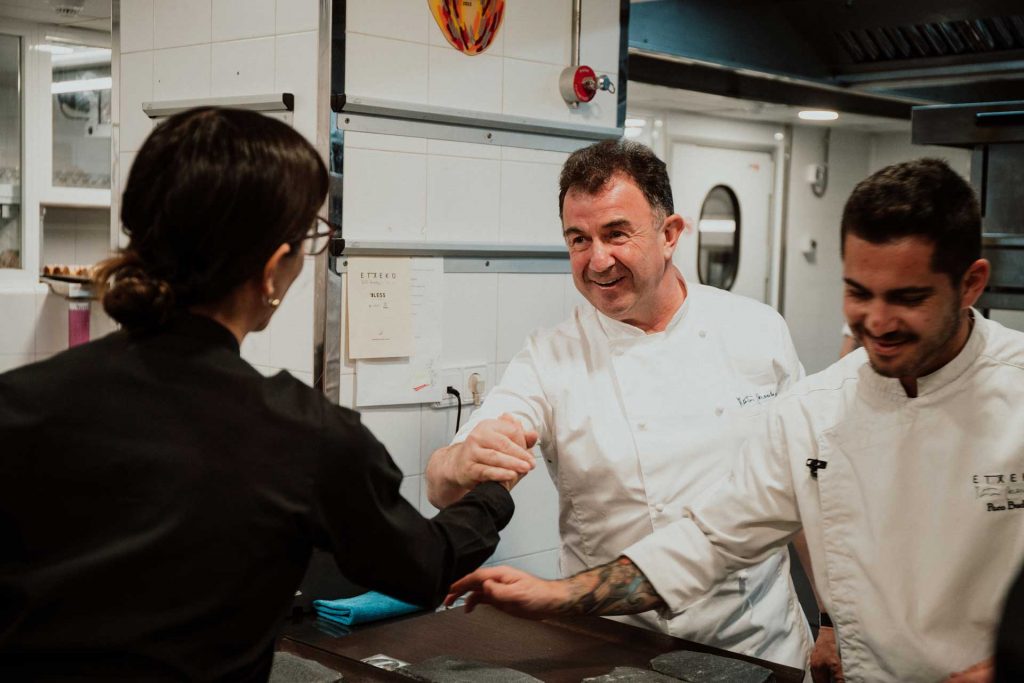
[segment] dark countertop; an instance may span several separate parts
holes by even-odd
[[[278,648],[322,663],[341,672],[349,681],[406,681],[410,679],[364,664],[360,660],[373,655],[384,654],[413,664],[440,655],[491,663],[522,671],[550,683],[578,683],[582,678],[604,674],[617,666],[648,668],[649,661],[659,654],[675,650],[689,650],[714,653],[756,663],[771,669],[780,683],[801,683],[804,674],[796,669],[736,654],[598,617],[575,617],[533,621],[515,618],[488,606],[480,606],[469,615],[460,608],[436,613],[426,613],[356,628],[350,635],[335,637],[320,630],[312,618],[289,622],[282,633]]]

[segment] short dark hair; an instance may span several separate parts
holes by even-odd
[[[96,277],[104,292],[103,306],[111,316],[129,328],[161,323],[174,309],[220,301],[240,284],[260,274],[265,263],[281,244],[296,244],[311,228],[328,190],[328,175],[320,156],[308,141],[286,124],[252,111],[205,107],[178,113],[157,126],[144,142],[133,163],[122,198],[121,221],[130,243],[119,255],[103,263]]]
[[[559,213],[561,218],[565,195],[571,190],[577,190],[589,194],[597,194],[614,175],[625,175],[635,182],[653,210],[668,215],[674,213],[672,191],[665,163],[657,157],[651,149],[641,143],[620,139],[599,142],[576,151],[567,159],[560,174]]]
[[[841,225],[841,237],[844,250],[846,235],[852,234],[868,242],[881,244],[912,236],[924,238],[934,244],[932,271],[948,274],[954,285],[960,282],[970,265],[981,257],[981,219],[978,201],[970,185],[944,161],[936,158],[924,158],[888,166],[873,174],[858,184],[845,205]]]

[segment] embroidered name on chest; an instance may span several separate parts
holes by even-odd
[[[746,394],[735,398],[740,407],[746,406],[752,404],[759,404],[777,396],[777,391],[773,389]]]
[[[984,506],[986,512],[1000,512],[1024,509],[1024,473],[991,473],[989,474],[976,474],[971,477],[976,497]]]

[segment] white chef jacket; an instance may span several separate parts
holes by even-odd
[[[835,624],[846,681],[935,682],[992,655],[1001,603],[1024,554],[1024,335],[977,316],[977,321],[963,351],[947,365],[918,382],[919,397],[908,399],[898,380],[875,374],[861,349],[798,384],[769,408],[765,425],[771,438],[748,442],[733,471],[707,500],[687,511],[685,518],[624,551],[651,581],[672,612],[684,610],[721,576],[765,557],[803,526],[810,550],[817,589]],[[825,462],[813,478],[807,460]]]
[[[566,576],[616,559],[627,546],[681,518],[685,506],[694,502],[725,475],[762,406],[803,374],[785,322],[771,307],[714,288],[688,283],[686,300],[665,331],[652,334],[607,317],[588,304],[579,306],[569,319],[550,331],[535,333],[510,364],[501,381],[454,439],[461,442],[479,421],[510,412],[540,435],[539,447],[559,493],[562,574]],[[811,644],[809,631],[790,580],[788,555],[782,550],[719,581],[709,599],[668,621],[651,612],[623,619],[677,636],[804,669]]]

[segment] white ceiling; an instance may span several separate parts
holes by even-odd
[[[629,81],[627,92],[627,108],[658,109],[678,110],[736,119],[784,124],[813,125],[875,133],[888,132],[910,132],[910,120],[895,119],[840,112],[839,120],[823,123],[817,123],[800,120],[796,114],[807,107],[801,107],[738,99]]]
[[[30,22],[85,29],[110,33],[111,7],[111,0],[85,0],[82,12],[74,17],[66,17],[59,14],[54,10],[51,0],[0,0],[0,27],[5,18]]]

